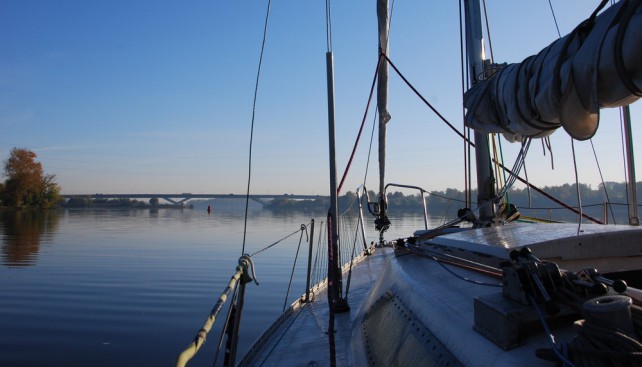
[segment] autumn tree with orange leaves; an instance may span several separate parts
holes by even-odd
[[[27,149],[13,148],[9,158],[5,161],[4,172],[6,179],[0,187],[0,199],[4,205],[19,207],[41,207],[45,208],[54,206],[60,199],[60,188],[54,181],[55,175],[50,174],[44,175],[41,163],[36,161],[37,154]]]

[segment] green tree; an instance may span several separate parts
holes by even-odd
[[[32,206],[43,207],[50,207],[55,205],[60,199],[60,188],[55,182],[55,175],[48,174],[44,175],[41,163],[36,161],[37,154],[27,149],[22,149],[14,148],[11,152],[9,159],[5,161],[4,172],[6,179],[4,183],[4,188],[0,187],[0,197],[5,205],[20,207]]]

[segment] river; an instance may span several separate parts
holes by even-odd
[[[25,211],[0,210],[0,366],[32,366],[55,365],[78,366],[164,366],[173,365],[178,354],[192,341],[233,274],[242,249],[244,220],[242,211],[225,212],[183,209],[135,210],[93,209],[89,210]],[[279,243],[253,257],[260,285],[248,284],[242,320],[238,355],[242,355],[281,312],[285,303],[289,305],[304,293],[308,246],[300,225],[310,225],[311,215],[302,213],[278,214],[254,209],[248,221],[245,253],[254,253],[271,244]],[[224,317],[223,312],[191,366],[212,365]],[[421,217],[411,215],[393,219],[389,239],[407,235],[424,224]],[[284,300],[299,241],[302,242],[290,295]],[[315,238],[321,231],[318,225],[326,219],[317,214]],[[368,241],[377,240],[373,230],[368,230]]]

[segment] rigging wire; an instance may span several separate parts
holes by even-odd
[[[531,138],[524,138],[520,151],[513,166],[512,172],[509,169],[509,177],[501,191],[497,194],[497,198],[502,198],[506,193],[514,184],[518,178],[519,173],[523,167],[525,163],[525,159],[532,140]],[[503,167],[503,164],[499,164]]]
[[[471,166],[470,151],[475,145],[470,138],[470,133],[469,129],[461,133],[433,106],[423,96],[410,82],[393,63],[387,55],[382,55],[385,59],[404,82],[436,115],[458,135],[463,139],[468,148],[468,169],[464,176],[469,178],[466,182],[468,188],[472,188],[472,175],[470,174]],[[518,174],[518,168],[521,169],[525,164],[525,154],[528,149],[531,138],[526,138],[528,141],[525,148],[523,141],[522,149],[516,161],[512,172],[500,162],[500,167],[511,175],[509,178],[510,184],[505,185],[503,192],[504,195],[507,189],[511,187],[518,180],[527,185],[528,189],[532,188],[548,198],[570,210],[592,221],[597,223],[601,222],[584,214],[580,211],[578,211],[549,195],[526,180],[522,179]],[[460,55],[462,68],[462,75],[468,75],[470,71],[463,67],[464,44],[463,40],[462,19],[462,6],[460,0],[459,4],[460,20],[460,45],[461,51]],[[468,190],[468,194],[466,198],[467,203],[472,203],[471,196],[471,190]],[[468,86],[469,82],[467,79],[462,77],[462,84]],[[552,156],[552,151],[550,147],[550,140],[546,140],[546,144]],[[552,166],[554,161],[551,161]],[[467,57],[467,50],[465,52]]]
[[[256,110],[256,106],[260,76],[267,34],[267,30],[270,11],[271,0],[268,0],[265,18],[262,41],[259,61],[255,85],[254,92],[252,112],[249,147],[248,166],[248,175],[246,195],[245,205],[244,224],[242,247],[241,255],[245,254],[245,247],[246,241],[249,206],[249,201],[252,172],[252,156],[253,138]]]
[[[339,194],[346,179],[356,152],[365,123],[367,118],[368,110],[369,110],[378,77],[379,68],[383,59],[383,54],[380,54],[370,90],[370,94],[367,103],[364,114],[356,140],[351,154],[348,162],[345,169],[340,183],[337,188],[337,194]]]
[[[400,71],[388,57],[387,55],[383,54],[383,56],[393,69],[406,84],[434,113],[445,123],[458,135],[474,147],[474,143],[458,130],[421,94]]]
[[[552,145],[550,140],[550,136],[547,136],[542,139],[542,141],[544,156],[546,155],[546,151],[547,149],[550,154],[551,164],[551,170],[554,170],[554,159]]]
[[[327,270],[324,274],[323,269],[327,269],[328,265],[327,264],[327,251],[323,251],[324,247],[321,245],[328,242],[327,235],[327,223],[321,220],[321,226],[322,230],[319,231],[317,243],[317,255],[316,253],[314,268],[316,269],[315,274],[315,279],[314,284],[320,283],[324,279],[326,279],[327,275]],[[317,260],[320,264],[317,268]]]
[[[577,166],[577,162],[574,144],[574,140],[571,136],[571,144],[573,161],[574,165],[574,169],[576,185],[576,191],[578,203],[579,210],[581,215],[583,210],[582,208],[581,197],[581,196],[579,184],[579,179]],[[579,235],[581,230],[582,216],[580,215],[579,217],[578,224],[577,235]]]
[[[465,203],[466,201],[464,200],[448,197],[444,195],[437,194],[433,192],[429,192],[427,193],[431,196],[434,196],[447,200],[459,202]]]
[[[592,139],[589,139],[593,153],[596,163],[597,167],[600,177],[603,189],[608,203],[610,203],[610,200],[607,188],[605,184],[603,176],[600,165],[594,145]],[[613,224],[616,224],[615,217],[614,215],[612,206],[609,206],[611,213],[613,221]]]
[[[624,174],[624,180],[625,184],[626,192],[629,192],[629,177],[627,168],[626,157],[625,145],[624,122],[622,109],[619,109],[620,122],[620,126],[622,154],[622,158]],[[626,202],[629,206],[629,195],[626,195]]]
[[[501,168],[506,171],[511,175],[509,179],[511,183],[505,186],[505,189],[512,187],[516,180],[518,180],[555,202],[576,213],[581,217],[584,217],[594,222],[601,224],[602,222],[588,216],[580,211],[577,211],[538,188],[526,180],[519,177],[517,168],[523,166],[526,153],[531,142],[531,138],[525,138],[527,142],[526,144],[522,143],[522,149],[516,161],[512,171],[500,163]],[[461,133],[440,114],[418,91],[405,77],[396,67],[386,55],[383,55],[395,71],[402,79],[428,107],[440,117],[443,122],[444,122],[466,142],[470,147],[474,147],[475,145],[471,140]],[[456,220],[450,223],[459,222]],[[497,197],[502,197],[498,195]]]
[[[290,237],[304,230],[307,231],[307,227],[309,224],[307,225],[302,225],[301,228],[284,237],[269,245],[249,255],[250,257],[254,257],[256,255],[263,252],[276,245]]]
[[[530,206],[532,202],[532,198],[531,193],[530,186],[527,185],[526,187],[528,196],[528,200],[529,206]],[[523,170],[524,172],[525,179],[528,183],[529,182],[527,170],[526,163],[524,162]]]
[[[495,62],[494,61],[493,50],[491,36],[488,18],[488,14],[486,6],[486,0],[483,0],[482,3],[483,3],[484,17],[485,17],[486,31],[488,38],[489,49],[491,58],[491,63]]]
[[[504,159],[501,135],[498,139],[499,150],[500,154],[501,164],[503,165],[505,161]],[[504,182],[506,182],[507,181],[506,176],[506,172],[507,171],[501,170]],[[528,182],[528,178],[526,174],[526,170],[525,161],[524,163],[524,170],[526,179]],[[501,167],[497,167],[497,172],[499,172]],[[507,194],[507,199],[509,203],[509,199]]]
[[[521,178],[519,175],[515,175],[516,179],[532,188],[540,194],[551,200],[557,204],[565,208],[566,209],[571,211],[586,219],[598,224],[603,224],[602,222],[583,213],[558,199],[551,195],[547,193],[543,190]],[[512,171],[506,167],[502,165],[502,169],[506,170],[508,173],[512,173]]]
[[[385,58],[393,69],[411,89],[431,110],[437,114],[440,119],[444,122],[468,144],[472,147],[476,146],[472,141],[460,132],[437,111],[421,94],[396,67],[388,57],[384,55]],[[514,171],[512,171],[502,164],[501,168],[511,174],[513,183],[506,187],[511,187],[516,179],[534,189],[539,193],[579,215],[592,221],[599,224],[602,224],[602,222],[585,214],[580,211],[577,211],[568,205],[553,197],[529,182],[521,178],[517,173],[513,174]],[[528,138],[530,145],[530,138]]]
[[[394,10],[395,0],[392,0],[389,13],[388,28],[388,32],[386,36],[389,41],[390,38],[390,33],[393,16]]]
[[[368,174],[369,166],[374,140],[374,134],[376,126],[376,123],[378,115],[378,108],[376,108],[374,114],[373,122],[370,141],[367,157],[366,164],[363,181],[363,186],[365,187],[366,182]]]
[[[331,9],[330,0],[326,0],[326,36],[327,48],[327,52],[332,52],[333,49],[332,44],[332,26]]]
[[[464,156],[464,191],[466,207],[470,207],[472,201],[470,191],[471,191],[470,176],[471,175],[470,168],[470,161],[471,157],[470,153],[471,149],[470,146],[464,138],[463,144],[464,144],[463,150]],[[461,89],[462,101],[464,98],[466,87],[466,69],[464,63],[464,49],[462,13],[462,2],[459,0],[459,27],[460,49],[460,59],[461,81]],[[470,139],[470,129],[465,126],[465,109],[462,103],[462,119],[464,134],[466,138]]]
[[[307,227],[305,225],[301,225],[301,231],[299,240],[297,248],[290,278],[286,294],[284,301],[283,310],[284,313],[287,305],[287,301],[290,293],[292,282],[294,275],[297,261],[302,241],[303,236],[304,232],[306,236],[306,242],[309,240],[308,235]]]
[[[495,171],[498,172],[500,171],[500,160],[498,149],[497,138],[496,140],[498,134],[492,133],[490,136],[490,140],[492,144],[492,151],[493,157],[492,161],[495,165]],[[505,177],[505,172],[503,177],[498,173],[496,179],[494,180],[495,184],[495,191],[498,192],[500,191],[500,187],[503,187],[504,182],[506,182]],[[502,158],[501,163],[504,163]]]
[[[548,0],[549,5],[553,19],[554,21],[558,36],[558,38],[561,38],[561,34],[558,23],[557,21],[555,12],[553,8],[551,0]]]

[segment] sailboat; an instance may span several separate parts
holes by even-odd
[[[520,63],[508,65],[495,64],[483,57],[480,1],[464,0],[467,51],[471,89],[465,94],[466,123],[475,133],[462,136],[476,152],[478,198],[474,209],[463,208],[452,221],[433,229],[421,229],[401,239],[385,240],[384,233],[390,223],[387,216],[385,170],[385,134],[390,115],[387,109],[387,78],[392,62],[388,55],[389,13],[387,0],[378,0],[379,32],[378,90],[380,183],[378,200],[368,199],[365,189],[362,196],[373,214],[380,238],[347,264],[339,263],[337,189],[336,168],[330,167],[331,206],[328,216],[328,278],[312,287],[314,295],[293,303],[238,362],[232,342],[238,330],[230,332],[227,365],[254,366],[389,366],[642,366],[642,291],[638,290],[642,276],[642,233],[637,216],[634,190],[629,225],[570,223],[535,224],[518,222],[519,213],[509,205],[498,207],[507,189],[495,190],[487,134],[498,133],[522,145],[522,156],[511,169],[497,165],[508,172],[508,183],[517,180],[531,139],[544,139],[560,128],[577,140],[590,139],[598,128],[600,108],[628,106],[642,96],[642,1],[625,0],[605,8],[606,0],[571,33]],[[331,166],[333,162],[333,96],[332,53],[327,52]],[[244,257],[225,295],[229,294],[235,283],[251,281],[251,259]],[[176,364],[183,366],[204,342],[205,326]]]

